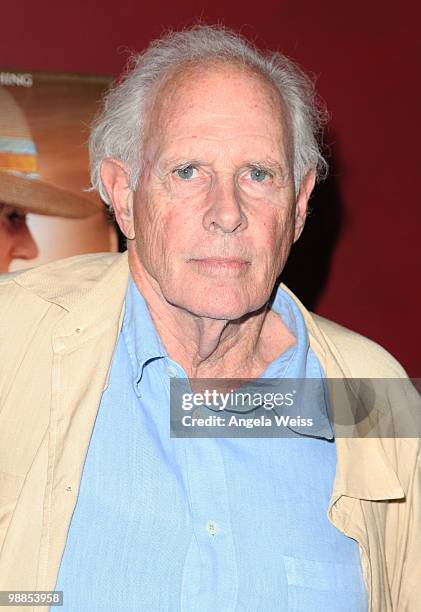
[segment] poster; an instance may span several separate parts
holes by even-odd
[[[107,210],[97,194],[90,192],[88,148],[89,126],[98,109],[102,96],[110,81],[109,77],[66,74],[17,72],[0,70],[0,272],[31,267],[65,257],[91,252],[115,251],[119,248],[116,232]]]

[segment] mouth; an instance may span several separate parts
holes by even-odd
[[[199,272],[209,275],[240,275],[245,273],[250,265],[251,262],[238,257],[211,257],[207,258],[198,258],[190,259],[188,262],[194,264]]]

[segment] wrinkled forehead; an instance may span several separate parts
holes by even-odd
[[[146,140],[159,137],[170,140],[189,131],[199,139],[208,131],[214,129],[223,133],[225,127],[231,129],[249,127],[252,132],[255,127],[258,133],[264,137],[282,141],[283,149],[289,149],[292,140],[288,110],[280,94],[273,84],[260,73],[244,65],[223,62],[222,61],[190,64],[179,66],[160,83],[155,92],[149,108],[149,128],[146,134]]]

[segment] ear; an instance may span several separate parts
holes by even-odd
[[[296,204],[295,211],[295,227],[294,242],[296,242],[300,236],[304,227],[307,213],[309,199],[314,187],[316,178],[316,172],[314,169],[310,169],[303,178]]]
[[[109,158],[102,161],[101,168],[101,178],[112,203],[118,225],[127,239],[133,239],[135,236],[133,216],[133,193],[129,186],[128,172],[122,161]]]

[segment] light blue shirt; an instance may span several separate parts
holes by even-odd
[[[157,612],[268,612],[293,610],[305,612],[365,612],[368,608],[357,543],[337,530],[326,518],[336,468],[336,449],[324,395],[318,395],[310,410],[323,426],[318,438],[306,434],[293,438],[170,438],[169,377],[187,377],[179,364],[169,359],[153,324],[145,301],[130,279],[127,292],[124,321],[113,358],[108,387],[102,397],[84,465],[79,494],[60,567],[56,588],[63,591],[65,612],[126,611]],[[295,345],[270,364],[262,376],[268,378],[324,378],[320,363],[310,347],[304,320],[293,299],[280,288],[272,305],[297,339]]]

